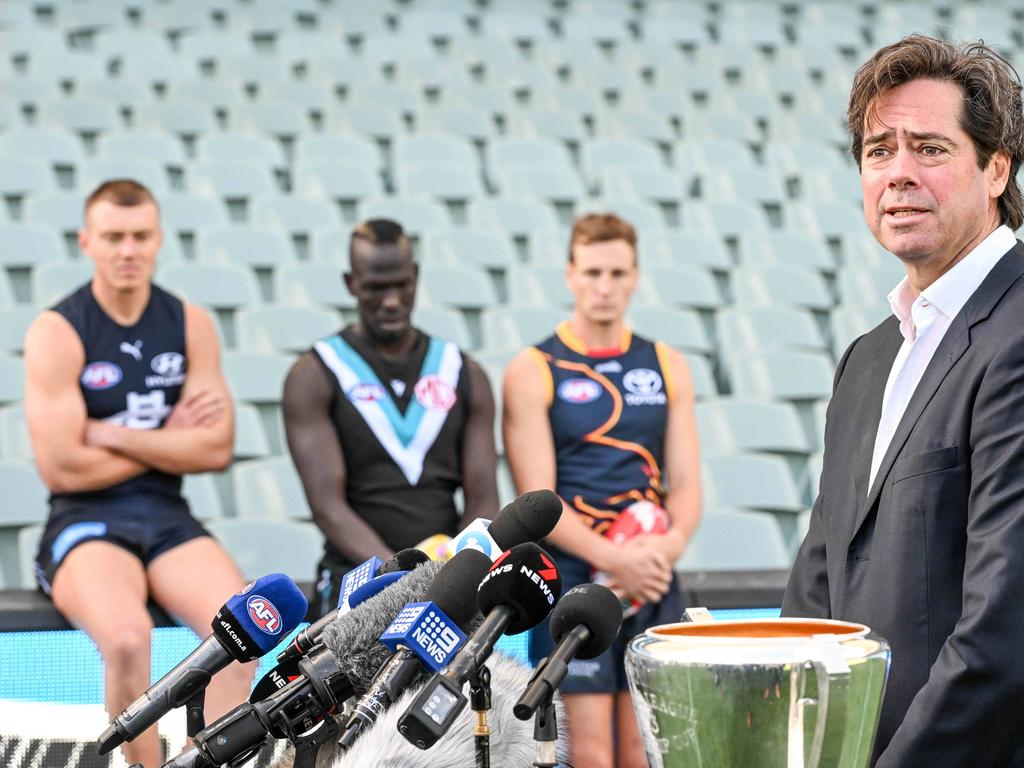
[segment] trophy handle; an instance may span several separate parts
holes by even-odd
[[[791,689],[796,700],[790,709],[788,768],[837,768],[841,757],[847,718],[850,668],[841,653],[830,653],[826,652],[823,658],[808,661],[802,664],[794,665],[791,680]],[[806,709],[816,705],[816,715],[809,753],[805,754],[805,743],[804,724]],[[817,686],[817,699],[805,695],[809,674],[813,671]]]

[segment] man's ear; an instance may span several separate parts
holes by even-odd
[[[986,171],[988,172],[990,197],[995,199],[1001,196],[1005,190],[1009,180],[1011,162],[1008,154],[1002,150],[998,150],[990,157]]]
[[[355,297],[357,288],[356,279],[350,270],[343,273],[343,279],[349,294]]]

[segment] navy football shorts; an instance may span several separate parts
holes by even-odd
[[[562,694],[584,693],[617,693],[629,689],[624,666],[624,656],[629,642],[649,627],[680,621],[685,607],[677,576],[673,575],[669,590],[659,603],[644,605],[637,613],[624,621],[618,635],[608,650],[593,659],[573,659],[568,666],[568,673],[559,687]],[[546,550],[554,557],[562,579],[562,594],[580,584],[592,581],[590,564],[547,544]],[[530,632],[530,659],[535,666],[554,649],[554,642],[551,637],[547,618]]]
[[[145,566],[163,553],[192,539],[211,535],[190,513],[186,502],[157,495],[134,495],[122,498],[114,498],[73,507],[50,516],[43,533],[35,565],[36,578],[43,591],[49,595],[55,574],[70,551],[76,546],[87,541],[102,540],[119,546],[134,554]]]

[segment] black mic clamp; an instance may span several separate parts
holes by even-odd
[[[449,729],[457,717],[464,709],[468,701],[462,690],[462,685],[443,675],[433,675],[398,721],[398,730],[407,740],[419,749],[426,750],[433,746]]]

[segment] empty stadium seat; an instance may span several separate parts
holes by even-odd
[[[48,262],[65,260],[66,254],[65,248],[61,239],[53,229],[39,224],[20,224],[16,225],[0,225],[0,266],[9,268],[28,267]]]
[[[236,320],[239,347],[247,351],[258,352],[300,352],[310,348],[313,342],[337,331],[342,326],[342,320],[336,312],[314,307],[274,306],[244,309],[238,313]]]
[[[642,268],[640,280],[658,299],[663,306],[683,306],[701,309],[714,309],[724,304],[711,272],[700,266],[681,264],[673,267],[654,266]]]
[[[795,306],[818,310],[827,310],[835,303],[821,274],[815,271],[786,266],[755,266],[747,265],[742,269],[736,271],[733,276],[734,300],[744,307]]]
[[[701,231],[684,230],[682,231],[658,231],[645,233],[638,244],[640,265],[642,272],[649,265],[670,266],[687,263],[709,268],[715,271],[728,271],[732,265],[729,255],[722,242],[712,235]]]
[[[34,306],[5,306],[5,303],[13,303],[13,301],[5,302],[3,286],[7,286],[6,277],[0,281],[0,353],[20,353],[23,349],[24,336],[29,326],[39,312],[38,308]],[[9,286],[5,290],[10,291]]]
[[[298,194],[318,200],[333,200],[345,205],[353,205],[363,199],[378,197],[383,194],[383,186],[379,172],[376,168],[365,164],[351,164],[346,157],[344,161],[331,159],[307,160],[295,169],[295,189]]]
[[[238,516],[250,520],[263,518],[278,519],[308,519],[310,515],[300,479],[289,457],[273,457],[265,459],[238,463],[232,470],[232,480]]]
[[[702,486],[709,506],[734,507],[797,514],[803,509],[799,493],[785,462],[781,457],[764,454],[738,454],[734,455],[707,456],[702,459],[704,482]]]
[[[175,232],[193,237],[203,228],[225,226],[228,222],[227,210],[220,201],[189,194],[171,193],[159,199],[162,224],[166,232]],[[31,213],[32,205],[30,201],[29,209]]]
[[[451,222],[443,205],[423,197],[400,196],[398,197],[383,197],[364,199],[359,206],[359,220],[365,220],[371,218],[390,218],[401,223],[406,233],[419,238],[429,231],[449,228]]]
[[[705,355],[713,353],[712,343],[697,313],[689,310],[645,307],[641,305],[630,309],[628,316],[630,323],[637,333],[653,340],[659,340],[675,348]]]
[[[168,266],[158,270],[157,282],[166,289],[178,294],[192,303],[217,309],[230,310],[261,303],[259,290],[253,272],[242,266],[228,263],[220,264],[198,264],[188,263]]]
[[[663,162],[656,148],[646,143],[624,139],[600,139],[586,142],[581,149],[582,168],[588,182],[595,187],[601,177],[602,172],[608,169],[626,169],[663,170]]]
[[[482,194],[483,188],[479,177],[476,172],[464,168],[435,166],[399,167],[396,176],[396,189],[399,194],[416,194],[438,199],[448,202],[465,202]]]
[[[464,309],[480,310],[496,305],[497,301],[494,286],[483,271],[471,267],[451,265],[432,265],[420,271],[420,286],[434,303]]]
[[[141,158],[119,157],[106,157],[92,159],[83,162],[77,175],[79,185],[81,189],[91,191],[97,188],[100,184],[113,179],[131,179],[146,186],[158,200],[168,191],[169,186],[166,172],[157,161]]]
[[[470,223],[483,229],[497,229],[515,237],[524,237],[539,231],[548,231],[556,229],[558,225],[557,218],[551,208],[534,199],[525,196],[517,198],[507,198],[499,197],[478,199],[471,202],[469,206],[469,217]]]
[[[810,448],[795,408],[787,403],[754,400],[742,398],[724,398],[702,402],[697,405],[698,423],[714,424],[713,431],[727,438],[728,445],[723,452],[760,452],[808,455]]]
[[[206,264],[224,264],[229,263],[252,267],[273,268],[296,259],[291,241],[285,233],[276,228],[248,226],[203,228],[199,233],[197,244],[197,254],[200,261]]]
[[[248,164],[261,164],[267,168],[275,170],[282,170],[288,166],[282,146],[273,139],[261,135],[235,132],[219,133],[215,132],[199,137],[196,144],[197,160],[204,161],[242,162]]]
[[[473,342],[465,320],[458,311],[436,307],[417,306],[414,310],[412,316],[412,323],[426,333],[433,335],[454,343],[464,350],[472,349]]]
[[[311,523],[292,521],[237,519],[211,520],[207,527],[233,558],[247,580],[255,579],[269,572],[281,572],[296,580],[308,580],[314,577],[315,565],[322,554],[323,536],[317,527]]]
[[[484,348],[491,350],[516,351],[538,343],[551,335],[558,324],[569,318],[566,311],[548,307],[520,306],[502,306],[489,309],[482,316]]]
[[[93,267],[91,260],[77,260],[75,261],[55,261],[40,265],[33,269],[30,280],[32,302],[37,306],[49,306],[92,279]]]
[[[703,514],[698,528],[688,543],[683,555],[674,566],[681,571],[713,571],[736,570],[785,569],[790,566],[791,558],[779,525],[770,514],[745,510],[715,509]]]
[[[48,510],[48,492],[32,463],[12,460],[0,460],[0,485],[4,490],[4,503],[0,505],[0,567],[5,583],[18,585],[22,580],[19,564],[19,531],[23,526],[42,523],[46,518]],[[0,374],[0,382],[5,377]]]
[[[235,402],[235,430],[233,452],[234,461],[256,458],[265,458],[271,454],[271,447],[257,406],[250,403]]]
[[[335,162],[342,162],[349,165],[360,165],[371,171],[377,171],[384,166],[380,148],[373,141],[359,137],[324,133],[322,134],[307,134],[298,138],[295,144],[295,159],[297,164],[308,163],[312,164],[324,161]]]
[[[232,392],[237,399],[254,403],[278,403],[281,399],[284,380],[295,358],[291,355],[276,353],[264,353],[233,351],[228,351],[223,354],[222,365],[224,374],[230,385]]]
[[[54,174],[44,161],[18,158],[6,156],[0,158],[0,197],[11,198],[19,200],[24,199],[28,195],[34,195],[53,191],[56,187]]]
[[[209,473],[201,474],[188,474],[183,477],[182,488],[182,494],[187,501],[192,514],[196,519],[207,521],[217,519],[224,516],[223,508],[217,490],[213,475]]]
[[[740,396],[798,401],[815,400],[830,396],[834,369],[829,357],[821,353],[785,350],[775,351],[749,352],[739,355],[724,355],[734,393]]]
[[[284,266],[274,272],[274,294],[278,303],[295,306],[321,306],[339,309],[355,309],[355,300],[348,291],[342,277],[344,270],[340,264],[317,264],[299,263]]]
[[[425,239],[423,251],[430,258],[438,259],[448,263],[504,270],[514,266],[516,262],[515,253],[508,239],[497,232],[480,229],[452,229],[429,234]]]
[[[745,308],[741,305],[725,308],[716,315],[719,344],[731,353],[777,349],[802,349],[821,350],[825,348],[825,342],[811,314],[805,309],[793,307],[755,307]]]

